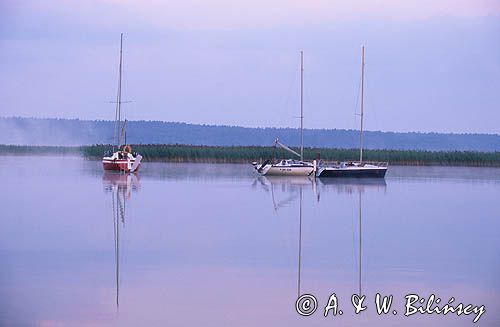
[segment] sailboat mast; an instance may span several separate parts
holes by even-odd
[[[365,56],[365,48],[363,44],[362,49],[362,55],[361,76],[361,103],[360,124],[360,160],[358,161],[362,162],[363,158],[363,127],[364,107],[364,76]]]
[[[301,109],[300,116],[300,129],[301,131],[300,136],[301,140],[300,157],[301,162],[303,159],[303,74],[304,70],[303,65],[303,51],[301,51],[301,88],[300,93],[301,91],[300,104],[300,111]]]
[[[119,79],[118,84],[117,99],[116,103],[117,105],[116,109],[115,122],[115,126],[117,146],[119,150],[121,144],[121,133],[122,135],[121,126],[121,103],[122,103],[121,99],[122,77],[122,60],[123,38],[123,33],[121,33],[120,38],[120,46],[119,69]]]

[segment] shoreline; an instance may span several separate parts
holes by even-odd
[[[141,154],[146,162],[200,163],[250,163],[254,161],[264,160],[273,156],[286,158],[291,157],[283,152],[272,147],[250,146],[201,146],[170,144],[143,144],[141,145],[132,145],[133,150]],[[389,165],[406,166],[452,166],[475,167],[500,167],[500,152],[450,151],[397,150],[384,150],[364,149],[364,156],[367,161],[388,161]],[[100,160],[105,151],[111,149],[112,145],[66,146],[38,146],[16,145],[0,145],[0,155],[17,155],[21,156],[32,155],[76,155],[81,156],[88,160]],[[304,160],[311,161],[315,159],[319,153],[322,160],[329,161],[354,161],[358,159],[358,149],[312,148],[304,148]]]

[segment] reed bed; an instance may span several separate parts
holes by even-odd
[[[163,144],[141,144],[132,146],[133,150],[141,154],[146,161],[191,162],[220,163],[248,163],[254,161],[265,160],[272,157],[281,158],[290,158],[292,155],[283,150],[272,147],[250,146],[199,146],[175,144],[171,145]],[[430,165],[500,167],[500,152],[448,151],[395,150],[374,150],[366,149],[363,153],[363,159],[367,161],[387,161],[392,165]],[[28,146],[0,145],[0,154],[38,155],[51,154],[67,155],[72,154],[80,154],[90,160],[97,160],[102,158],[104,152],[112,149],[112,145],[96,145],[75,147],[53,146]],[[328,161],[359,160],[359,149],[309,148],[304,148],[304,160],[312,160],[318,158]]]

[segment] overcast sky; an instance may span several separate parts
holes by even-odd
[[[500,0],[379,0],[319,0],[257,0],[249,1],[227,0],[132,1],[128,0],[51,1],[37,0],[12,1],[0,0],[0,116],[56,117],[90,119],[113,119],[114,112],[113,100],[116,94],[120,32],[124,33],[124,78],[123,99],[134,102],[123,105],[128,119],[179,121],[195,123],[251,126],[294,127],[299,125],[300,50],[304,50],[305,80],[305,126],[309,128],[357,128],[356,113],[359,97],[361,45],[366,44],[366,88],[365,125],[368,130],[500,133]]]

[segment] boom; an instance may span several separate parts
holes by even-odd
[[[291,149],[285,145],[279,142],[279,141],[278,137],[275,141],[275,145],[273,146],[277,147],[278,146],[291,153],[301,158],[302,158],[301,154],[298,153]]]

